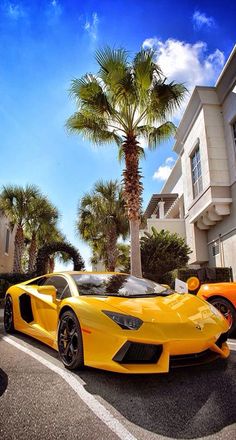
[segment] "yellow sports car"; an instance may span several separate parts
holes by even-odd
[[[168,288],[148,280],[137,278],[127,274],[113,273],[64,272],[50,274],[10,287],[6,294],[4,320],[5,330],[10,333],[17,330],[38,339],[57,350],[64,365],[69,369],[81,368],[85,365],[102,369],[125,373],[159,373],[168,372],[171,366],[189,365],[207,362],[218,357],[227,358],[229,354],[227,339],[228,323],[217,309],[200,298],[187,294],[178,294]]]

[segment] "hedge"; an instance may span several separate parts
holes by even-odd
[[[225,267],[221,268],[217,267],[210,268],[206,267],[206,268],[197,269],[187,268],[183,268],[174,270],[163,275],[162,278],[161,283],[170,285],[173,289],[175,284],[175,277],[185,282],[191,277],[195,276],[199,279],[201,283],[210,283],[229,282],[233,281],[232,267],[228,267],[230,268]]]
[[[7,290],[11,285],[17,284],[28,280],[32,278],[37,275],[30,273],[32,274],[12,273],[2,273],[4,274],[0,274],[0,299],[4,297]]]

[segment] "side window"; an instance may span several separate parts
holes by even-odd
[[[47,278],[47,280],[44,285],[52,285],[57,289],[57,293],[56,295],[57,299],[61,299],[72,296],[71,295],[70,290],[67,282],[63,277],[57,276],[53,276],[55,277],[51,277]]]
[[[67,286],[66,286],[60,299],[63,299],[71,297],[71,294],[70,289],[68,283]]]
[[[33,281],[32,281],[26,285],[36,285],[40,286],[44,285],[47,279],[47,277],[41,277],[37,279]]]

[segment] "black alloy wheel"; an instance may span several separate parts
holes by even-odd
[[[68,310],[63,313],[60,320],[58,331],[58,349],[60,357],[64,365],[68,369],[72,370],[84,367],[83,350],[83,346],[82,335],[80,325],[78,320],[76,316],[73,311]]]
[[[15,329],[14,327],[13,312],[13,304],[10,295],[7,295],[5,303],[4,314],[4,327],[6,332],[9,333],[14,333]]]
[[[231,335],[236,329],[236,311],[233,305],[226,299],[221,297],[217,297],[217,298],[210,299],[209,302],[213,305],[220,311],[227,321],[229,325],[229,335]]]

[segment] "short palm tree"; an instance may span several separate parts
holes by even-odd
[[[121,187],[116,180],[107,182],[99,181],[95,185],[91,193],[85,194],[81,200],[78,213],[77,229],[84,240],[88,242],[92,247],[93,253],[103,260],[107,269],[111,271],[115,270],[117,260],[118,256],[117,241],[121,235],[124,240],[127,236],[129,231],[129,226]]]
[[[22,263],[21,265],[23,251],[24,247],[24,228],[26,224],[28,217],[29,210],[32,203],[38,198],[40,193],[38,188],[33,185],[28,185],[24,188],[20,186],[14,185],[4,186],[0,196],[0,207],[11,222],[12,226],[16,228],[14,247],[14,251],[13,272],[22,272]]]
[[[56,225],[59,215],[57,208],[44,196],[40,195],[33,200],[29,206],[26,224],[26,232],[30,240],[29,251],[29,257],[28,270],[31,274],[35,269],[37,252],[39,241],[43,241],[45,244],[45,239],[49,237],[51,238],[54,231],[55,236]]]
[[[142,189],[141,174],[139,166],[140,157],[144,156],[144,151],[139,142],[140,136],[145,137],[149,149],[154,149],[162,140],[170,137],[175,131],[175,126],[168,119],[175,109],[179,107],[185,95],[186,89],[184,85],[173,82],[168,83],[159,66],[155,63],[154,52],[149,50],[142,50],[136,54],[133,60],[129,63],[128,54],[124,49],[114,50],[108,47],[96,52],[96,60],[99,66],[98,75],[88,74],[79,79],[73,79],[70,93],[75,97],[78,108],[75,114],[68,119],[67,126],[73,132],[81,133],[92,142],[99,145],[106,143],[117,142],[119,149],[119,157],[125,159],[125,168],[123,172],[124,190],[124,196],[128,212],[131,240],[131,274],[142,277],[139,236],[140,214]]]

